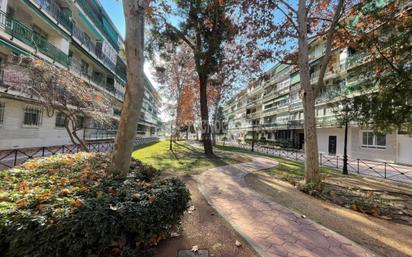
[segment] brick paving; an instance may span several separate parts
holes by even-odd
[[[247,173],[257,170],[271,168],[277,165],[277,161],[255,157],[252,162],[224,166],[211,169],[196,177],[199,188],[209,202],[252,246],[260,255],[270,257],[302,257],[306,256],[329,257],[361,257],[377,256],[376,255],[356,244],[350,240],[270,200],[249,188],[245,182],[244,177]]]

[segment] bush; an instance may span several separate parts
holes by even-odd
[[[128,179],[117,179],[104,175],[109,163],[108,155],[80,153],[72,155],[61,155],[33,160],[13,169],[0,172],[0,252],[8,257],[27,256],[31,257],[42,256],[70,257],[77,256],[137,256],[138,252],[156,244],[170,233],[180,221],[190,198],[189,193],[184,184],[177,179],[160,180],[157,176],[160,172],[139,162],[133,162]]]

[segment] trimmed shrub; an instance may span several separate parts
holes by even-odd
[[[105,171],[108,167],[110,159],[105,154],[80,153],[71,155],[59,155],[33,160],[13,169],[0,172],[0,253],[8,257],[27,256],[31,257],[50,256],[60,257],[87,256],[138,256],[139,252],[156,244],[167,236],[179,223],[190,199],[190,195],[183,182],[175,178],[163,180],[158,179],[159,170],[133,161],[129,175],[126,179],[117,179],[106,176]]]

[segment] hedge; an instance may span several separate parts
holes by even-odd
[[[135,256],[165,238],[179,223],[190,199],[189,193],[183,182],[175,178],[160,180],[158,170],[135,161],[132,165],[129,175],[126,179],[117,179],[106,176],[105,172],[109,165],[109,157],[102,154],[79,153],[70,155],[60,155],[32,160],[16,168],[0,172],[0,255],[8,257],[25,256],[29,257],[52,256],[58,257],[89,256]]]

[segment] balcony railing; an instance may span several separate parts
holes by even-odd
[[[66,15],[65,15],[62,9],[58,6],[54,0],[32,0],[40,6],[40,8],[50,15],[52,17],[60,24],[68,30],[71,31],[72,29],[72,23],[70,19],[71,18]]]
[[[52,17],[60,24],[70,32],[71,32],[72,36],[79,40],[81,45],[86,48],[88,52],[92,53],[109,68],[113,71],[116,71],[116,64],[102,51],[102,47],[98,45],[89,38],[86,33],[81,30],[72,22],[71,18],[67,16],[54,0],[32,0],[39,5],[41,9]],[[81,4],[82,8],[87,8],[88,15],[92,18],[93,22],[97,24],[99,28],[105,35],[108,40],[112,42],[110,35],[107,35],[106,31],[102,28],[98,18],[97,18],[95,13],[88,7],[90,7],[87,3],[87,1],[82,1],[78,0],[79,4]]]
[[[298,128],[303,128],[304,124],[304,121],[302,120],[289,120],[288,123],[288,128],[292,128],[290,129],[295,128],[295,129]]]
[[[363,52],[359,53],[349,56],[347,60],[347,67],[352,67],[357,65],[362,64],[369,55],[367,52]]]
[[[102,23],[100,18],[96,15],[96,11],[94,11],[92,7],[87,0],[77,0],[78,3],[81,7],[87,14],[91,19],[93,22],[106,37],[117,50],[119,49],[118,42],[116,41],[116,42],[114,41],[118,38],[115,39],[108,33],[104,27],[103,23]]]
[[[73,25],[72,34],[72,36],[78,40],[82,46],[86,48],[89,52],[93,54],[99,59],[108,67],[112,70],[115,71],[116,69],[116,65],[103,53],[101,45],[98,45],[91,40],[87,35],[86,33],[81,30],[75,25]]]
[[[326,116],[322,117],[318,117],[316,118],[317,122],[317,124],[319,127],[323,127],[334,126],[338,124],[338,121],[337,121],[335,116]]]
[[[0,11],[0,26],[5,29],[5,31],[13,37],[18,39],[28,45],[32,47],[54,60],[68,67],[69,62],[68,57],[65,53],[48,42],[47,39],[35,32],[27,26],[19,21],[11,17],[8,17],[5,13]]]
[[[96,85],[113,93],[116,91],[113,83],[109,83],[109,82],[105,80],[103,76],[95,73],[91,73],[89,69],[82,66],[81,61],[77,59],[72,57],[70,60],[69,65],[69,69],[74,72],[81,76],[81,78],[85,80],[86,82],[93,83]]]
[[[125,81],[127,80],[127,67],[126,65],[120,57],[117,57],[116,72],[117,75]]]

